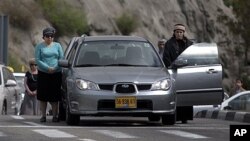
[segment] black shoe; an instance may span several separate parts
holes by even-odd
[[[46,122],[46,117],[44,116],[40,118],[40,122]]]
[[[52,122],[59,122],[59,121],[58,117],[53,117],[52,120]]]

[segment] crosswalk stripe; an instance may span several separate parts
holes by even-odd
[[[101,134],[115,138],[138,138],[136,136],[132,136],[121,132],[108,130],[93,130],[94,132],[101,133]]]
[[[69,134],[65,132],[60,131],[56,129],[36,129],[32,131],[39,133],[48,137],[55,138],[72,138],[77,137],[71,134]]]
[[[12,115],[11,117],[15,119],[19,119],[22,120],[25,119],[21,116],[18,116]]]
[[[208,138],[208,137],[200,135],[187,132],[176,130],[158,130],[165,133],[172,134],[178,136],[184,137],[192,139],[201,139]]]
[[[44,125],[33,122],[23,122],[30,125],[37,126],[41,127],[42,126],[46,126]]]

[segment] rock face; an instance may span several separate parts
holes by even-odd
[[[226,25],[222,22],[219,22],[221,14],[234,20],[232,10],[224,5],[223,0],[64,0],[68,3],[83,10],[87,15],[88,24],[90,25],[91,29],[90,35],[96,35],[119,34],[120,32],[115,23],[115,19],[124,13],[132,14],[136,19],[139,24],[138,28],[131,34],[146,38],[155,45],[159,39],[164,38],[169,39],[173,33],[172,31],[174,24],[179,23],[186,25],[187,29],[186,36],[189,38],[194,39],[198,42],[214,42],[218,44],[222,63],[224,67],[225,77],[223,81],[226,90],[228,90],[231,84],[232,79],[239,76],[239,62],[241,58],[235,56],[234,51],[234,46],[238,43],[234,39],[236,38],[230,31]],[[28,58],[33,57],[34,49],[34,45],[43,40],[42,39],[41,31],[44,27],[49,26],[49,22],[45,20],[42,15],[36,18],[30,31],[22,31],[10,26],[9,43],[10,51],[17,55],[23,63],[27,63]],[[60,37],[59,40],[65,49],[70,37]],[[22,2],[27,4],[35,2],[32,0],[26,0]],[[15,42],[16,38],[18,38],[19,42]]]

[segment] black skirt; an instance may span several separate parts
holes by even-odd
[[[61,88],[62,78],[62,74],[61,72],[57,72],[52,74],[41,72],[43,71],[38,71],[38,75],[37,80],[38,84],[37,85],[37,99],[41,101],[50,102],[57,102],[61,100]]]

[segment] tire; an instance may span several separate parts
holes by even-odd
[[[149,121],[156,122],[160,121],[161,117],[157,115],[150,115],[148,118]]]
[[[2,110],[1,114],[3,115],[7,115],[7,104],[5,100],[3,103]]]
[[[66,107],[65,109],[64,105],[62,101],[60,102],[59,103],[59,120],[61,121],[65,121],[66,119]]]
[[[162,118],[162,124],[165,125],[174,125],[176,121],[176,114],[173,114],[169,115],[163,115]]]
[[[67,104],[66,113],[66,123],[69,125],[78,125],[80,122],[80,116],[79,115],[75,115],[71,114],[69,108]]]

